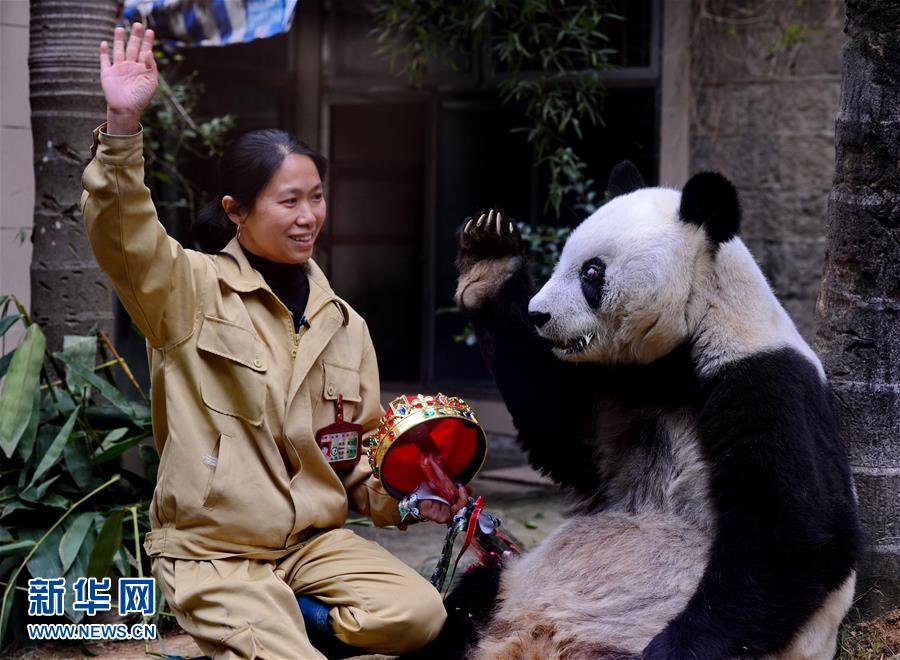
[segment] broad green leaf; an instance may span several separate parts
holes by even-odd
[[[122,531],[122,525],[125,509],[118,509],[111,512],[106,519],[90,557],[87,573],[88,577],[105,578],[112,564],[113,557],[121,545]]]
[[[7,528],[1,525],[0,526],[0,543],[8,543],[13,541],[13,537]]]
[[[57,475],[36,485],[29,487],[20,494],[21,499],[34,503],[39,503],[41,502],[50,486],[63,475],[57,474]]]
[[[15,556],[8,556],[0,561],[0,580],[6,580],[11,573],[20,563],[22,559]]]
[[[6,354],[0,357],[0,378],[3,378],[7,371],[13,357],[16,349],[14,348],[13,350]]]
[[[46,338],[38,326],[34,324],[29,326],[10,363],[0,395],[0,446],[7,458],[11,456],[30,421],[34,398],[34,390],[38,387],[41,367],[46,345]]]
[[[41,545],[37,547],[36,551],[27,564],[28,570],[32,577],[55,578],[63,576],[62,564],[59,557],[58,548],[63,535],[63,530],[57,526],[48,536]],[[46,528],[27,528],[20,531],[21,540],[26,540],[37,543],[46,532]]]
[[[42,405],[44,419],[53,419],[57,417],[66,417],[75,409],[76,404],[72,397],[63,389],[59,387],[54,387],[52,396],[48,396],[44,397],[43,406]]]
[[[93,520],[93,514],[90,512],[85,512],[77,515],[68,527],[65,532],[59,546],[59,554],[62,565],[63,573],[67,572],[75,560],[91,528]]]
[[[44,506],[57,509],[67,509],[71,506],[71,501],[58,493],[51,493],[41,499],[40,502]]]
[[[59,355],[65,356],[65,361],[67,365],[65,377],[70,390],[77,392],[89,387],[88,383],[73,372],[69,364],[75,364],[84,369],[92,372],[96,361],[97,347],[97,337],[86,336],[66,335],[63,340],[63,350]]]
[[[56,437],[61,429],[61,426],[50,423],[39,424],[33,452],[26,465],[26,470],[22,470],[22,477],[27,477],[26,472],[29,474],[33,472],[44,455],[47,453]],[[28,478],[24,479],[20,479],[20,489],[24,489],[28,482]]]
[[[56,353],[55,357],[59,358],[67,367],[67,372],[68,370],[94,387],[112,404],[121,410],[132,418],[139,416],[139,409],[131,402],[115,387],[95,374],[92,369],[86,369],[62,353]]]
[[[148,436],[144,433],[127,437],[111,443],[104,441],[103,445],[95,454],[94,460],[96,464],[100,464],[116,458],[129,449],[137,445]]]
[[[124,546],[120,546],[113,559],[113,565],[122,577],[129,577],[132,575],[131,566]]]
[[[65,446],[68,441],[77,418],[78,410],[77,408],[70,416],[55,438],[47,452],[41,459],[31,480],[31,485],[50,469],[58,461],[61,456]]]
[[[123,438],[128,433],[128,428],[120,427],[108,432],[102,441],[100,449],[102,450],[107,449],[113,446]]]
[[[87,576],[87,570],[88,564],[96,539],[96,534],[92,529],[86,537],[81,545],[70,566],[65,573],[67,594],[74,594],[74,583],[81,577]],[[65,602],[65,616],[77,624],[84,616],[84,611],[75,611],[72,605],[74,601],[72,598],[67,598]],[[89,518],[93,519],[93,514],[88,513]]]
[[[34,506],[20,500],[16,500],[3,504],[0,508],[0,519],[5,518],[16,511],[23,510],[34,510]]]
[[[13,324],[21,318],[18,314],[12,314],[0,318],[0,338],[4,335]]]
[[[67,471],[79,488],[83,490],[87,490],[93,480],[91,456],[84,437],[75,438],[74,435],[66,445],[63,452],[63,456]]]
[[[34,541],[20,541],[0,546],[0,557],[11,555],[15,555],[24,554],[36,545]]]
[[[41,408],[40,404],[41,396],[40,388],[35,388],[34,399],[31,418],[20,440],[17,448],[23,462],[27,462],[31,456],[35,443],[41,415]]]

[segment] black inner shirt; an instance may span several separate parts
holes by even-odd
[[[244,251],[251,266],[261,274],[266,282],[275,294],[290,311],[293,317],[294,331],[298,332],[302,321],[305,321],[304,314],[310,291],[308,278],[303,264],[284,264],[271,261],[253,254],[245,249]]]

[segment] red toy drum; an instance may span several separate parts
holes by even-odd
[[[399,500],[413,492],[421,483],[426,483],[439,495],[452,502],[458,497],[454,481],[465,485],[476,476],[485,462],[487,451],[487,437],[470,407],[464,400],[439,393],[435,395],[400,396],[391,402],[375,434],[368,439],[367,451],[374,475],[379,478],[387,491]]]

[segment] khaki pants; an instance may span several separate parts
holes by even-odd
[[[155,557],[152,570],[179,624],[193,637],[204,653],[217,659],[262,658],[269,660],[319,659],[325,657],[309,643],[295,594],[311,595],[331,606],[331,625],[340,641],[375,653],[398,654],[413,652],[436,637],[447,617],[439,594],[427,581],[376,543],[362,539],[348,529],[336,529],[318,535],[291,554],[277,561],[237,558],[197,561]]]

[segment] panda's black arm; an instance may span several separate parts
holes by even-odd
[[[533,466],[560,483],[572,487],[579,493],[596,496],[597,486],[596,457],[587,439],[596,435],[593,406],[601,373],[595,365],[565,363],[554,356],[549,345],[537,335],[528,317],[527,306],[534,289],[524,262],[522,266],[503,284],[496,299],[475,313],[468,314],[476,333],[480,350],[519,432],[519,439]]]
[[[846,458],[840,445],[828,392],[810,362],[788,348],[737,363],[708,383],[700,417],[701,442],[712,469],[711,489],[718,525],[708,564],[699,586],[686,607],[646,649],[643,658],[684,658],[715,659],[764,655],[784,649],[829,593],[841,586],[852,570],[860,551],[860,533]]]

